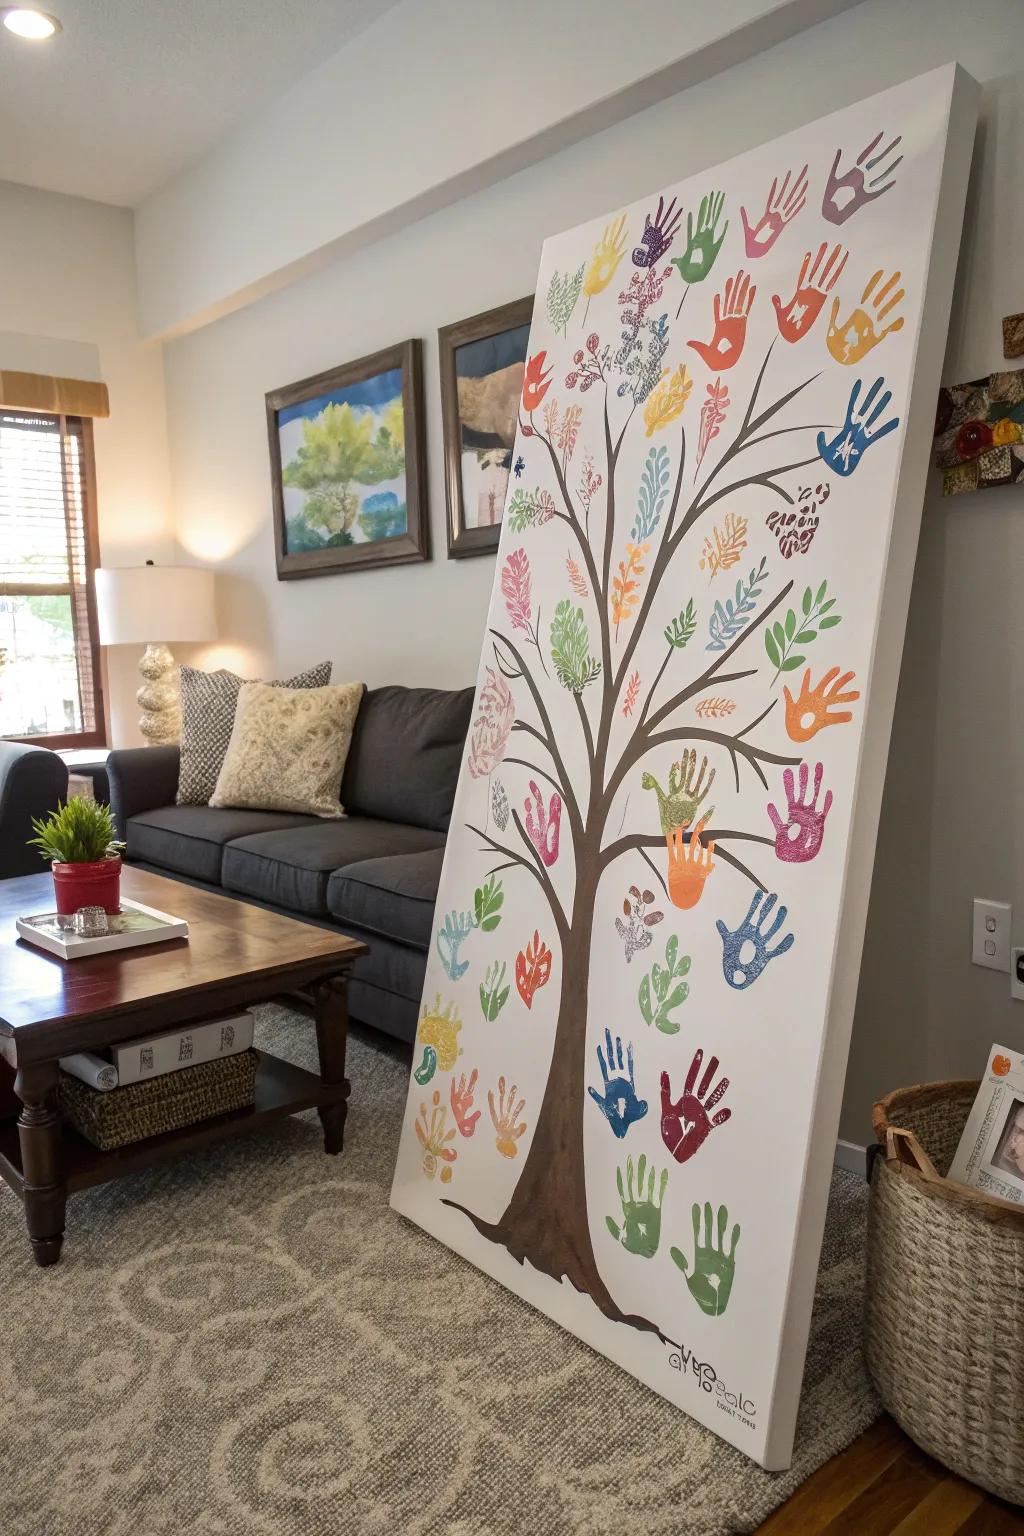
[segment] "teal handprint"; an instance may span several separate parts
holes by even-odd
[[[725,1312],[730,1297],[735,1271],[735,1257],[740,1235],[739,1224],[733,1225],[729,1250],[725,1250],[725,1232],[728,1221],[727,1207],[719,1206],[717,1220],[717,1247],[712,1230],[712,1205],[706,1201],[704,1208],[704,1244],[700,1243],[700,1205],[694,1202],[692,1209],[694,1260],[692,1274],[686,1259],[678,1248],[671,1247],[671,1257],[685,1276],[689,1291],[703,1312],[711,1316],[718,1316]]]
[[[687,244],[682,256],[671,259],[687,287],[680,302],[677,319],[690,284],[704,280],[711,271],[725,237],[729,224],[726,219],[719,232],[718,225],[723,210],[725,194],[712,192],[705,195],[700,204],[696,228],[694,228],[692,214],[687,214]]]
[[[460,914],[453,910],[446,917],[436,936],[437,951],[449,980],[458,981],[469,967],[469,961],[459,961],[459,951],[462,944],[476,926],[472,912],[466,911]]]
[[[616,1170],[616,1181],[623,1213],[622,1226],[611,1217],[606,1217],[606,1223],[613,1238],[632,1253],[647,1258],[654,1256],[660,1241],[662,1209],[668,1178],[668,1170],[662,1170],[656,1199],[655,1194],[656,1173],[653,1164],[648,1167],[645,1154],[641,1154],[635,1171],[636,1177],[634,1185],[634,1162],[632,1156],[627,1157],[625,1190],[621,1167]],[[644,1188],[645,1174],[647,1179],[646,1194]]]

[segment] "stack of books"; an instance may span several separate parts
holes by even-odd
[[[243,1012],[185,1028],[140,1038],[110,1047],[101,1052],[80,1053],[59,1059],[61,1069],[94,1089],[106,1091],[188,1068],[217,1059],[242,1053],[253,1046],[254,1022],[251,1012]]]

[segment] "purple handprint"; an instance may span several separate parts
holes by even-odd
[[[552,793],[547,811],[537,782],[531,780],[528,785],[533,802],[528,797],[524,803],[527,833],[545,867],[549,867],[556,862],[559,852],[560,819],[563,802],[558,794]]]
[[[877,154],[873,153],[884,135],[880,131],[860,154],[855,164],[841,175],[837,175],[842,153],[841,149],[837,150],[823,196],[822,216],[834,225],[841,225],[865,204],[880,197],[894,185],[894,180],[887,181],[881,186],[877,185],[893,173],[902,161],[902,154],[884,166],[869,180],[870,173],[898,147],[902,136],[898,136]]]
[[[809,771],[807,763],[801,763],[799,771],[799,793],[796,792],[793,771],[787,768],[782,776],[787,803],[787,817],[785,821],[773,803],[767,807],[769,817],[775,830],[775,852],[780,861],[792,863],[805,863],[816,857],[822,845],[826,818],[833,801],[832,790],[827,790],[820,811],[817,804],[824,768],[820,761],[815,767],[812,796],[807,798]]]
[[[604,1087],[603,1096],[593,1087],[588,1085],[588,1092],[600,1109],[618,1140],[624,1138],[630,1126],[648,1113],[648,1103],[638,1097],[636,1090],[632,1044],[628,1045],[625,1060],[621,1038],[617,1036],[613,1044],[610,1030],[606,1027],[605,1034],[607,1058],[600,1044],[596,1049]]]
[[[744,990],[756,981],[770,960],[786,952],[794,944],[794,935],[790,933],[784,936],[772,950],[768,950],[768,944],[785,922],[788,912],[786,905],[780,906],[773,922],[765,927],[778,898],[776,893],[768,893],[759,890],[752,900],[746,916],[736,930],[729,930],[720,919],[715,923],[723,943],[723,972],[727,983],[736,990]],[[752,953],[745,957],[748,945],[752,947]]]
[[[884,390],[884,378],[880,376],[874,383],[858,408],[858,400],[864,380],[859,379],[854,383],[850,395],[844,424],[833,439],[827,440],[823,431],[818,432],[816,441],[820,457],[833,471],[843,477],[852,475],[868,446],[884,437],[899,425],[900,417],[894,416],[873,432],[869,431],[891,402],[891,392],[887,390],[876,400],[880,390]]]
[[[665,208],[664,197],[659,197],[658,207],[653,223],[650,215],[646,215],[644,230],[639,244],[632,252],[633,264],[640,268],[655,267],[671,244],[682,217],[682,208],[676,209],[676,198]]]

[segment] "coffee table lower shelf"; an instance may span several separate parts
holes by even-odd
[[[229,1112],[107,1152],[96,1148],[66,1124],[62,1127],[63,1170],[68,1193],[106,1182],[227,1137],[241,1135],[304,1110],[344,1105],[348,1084],[328,1085],[314,1074],[263,1051],[256,1076],[255,1102],[252,1106]],[[0,1176],[23,1199],[24,1183],[17,1119],[9,1118],[0,1122]]]

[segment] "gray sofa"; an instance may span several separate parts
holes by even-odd
[[[42,748],[0,740],[0,879],[42,872],[46,867],[37,849],[26,846],[32,835],[32,819],[48,816],[68,794],[68,767],[54,752]]]
[[[364,693],[340,792],[347,816],[337,822],[278,812],[176,805],[178,747],[156,747],[112,752],[108,761],[112,808],[131,863],[325,926],[335,926],[368,942],[370,954],[355,967],[349,996],[352,1016],[409,1042],[415,1035],[443,854],[474,690],[452,692],[391,686]]]

